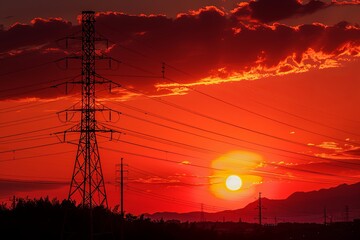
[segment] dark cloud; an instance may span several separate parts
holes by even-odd
[[[21,22],[27,22],[37,16],[44,18],[58,16],[73,21],[76,15],[83,10],[106,11],[122,11],[132,15],[147,14],[164,14],[170,17],[175,17],[180,12],[185,12],[191,9],[197,9],[208,5],[212,5],[229,10],[233,8],[240,1],[247,1],[245,0],[183,0],[179,1],[159,0],[146,1],[142,0],[116,0],[96,1],[92,0],[88,1],[80,0],[71,0],[53,1],[35,0],[31,1],[25,0],[14,0],[10,1],[7,1],[1,4],[0,12],[0,16],[15,15],[15,19],[4,19],[2,23],[0,17],[0,22],[7,26],[11,25],[15,20]]]
[[[249,19],[257,20],[261,22],[271,22],[276,21],[298,15],[302,15],[309,14],[329,6],[330,5],[323,2],[324,1],[314,0],[310,0],[308,3],[304,4],[297,0],[259,0],[255,1],[253,0],[246,3],[241,3],[238,8],[233,11],[233,14],[241,19]]]
[[[43,44],[47,44],[52,41],[54,41],[65,36],[70,33],[73,26],[70,22],[65,21],[61,19],[44,19],[36,18],[28,25],[18,23],[13,25],[9,29],[0,31],[0,52],[4,52],[8,50],[13,50],[20,49],[24,47],[34,46],[39,46]]]
[[[0,179],[0,195],[5,195],[10,196],[13,194],[20,192],[25,192],[43,190],[51,190],[63,187],[68,185],[68,183],[67,182],[45,181],[30,181],[24,180],[4,179]]]
[[[158,91],[153,85],[160,83],[169,82],[161,78],[161,64],[164,60],[167,64],[191,73],[191,76],[175,71],[170,67],[165,67],[166,76],[184,83],[191,83],[210,76],[225,78],[235,73],[245,73],[255,68],[262,69],[274,69],[280,73],[290,72],[302,67],[305,58],[309,61],[308,50],[313,55],[319,55],[313,61],[335,57],[346,54],[359,56],[358,50],[360,43],[360,28],[343,22],[333,26],[328,26],[320,24],[310,24],[292,27],[281,24],[270,25],[259,23],[246,23],[234,20],[232,16],[214,7],[209,7],[179,15],[176,19],[156,15],[148,16],[142,15],[138,16],[112,12],[97,14],[96,30],[111,40],[113,45],[107,54],[123,62],[118,65],[113,63],[112,70],[101,70],[107,68],[107,62],[100,63],[98,69],[99,73],[125,85],[129,85],[152,94],[167,94],[167,90]],[[74,62],[68,64],[75,69],[64,71],[64,62],[59,62],[36,68],[32,67],[58,59],[72,53],[72,49],[64,49],[64,43],[52,41],[80,30],[79,26],[74,26],[66,21],[59,19],[46,20],[42,19],[37,19],[28,25],[16,25],[9,29],[0,31],[0,54],[2,67],[1,76],[1,89],[16,89],[0,92],[0,98],[32,96],[49,97],[65,93],[55,89],[43,92],[27,93],[34,88],[17,89],[22,86],[79,74],[79,65]],[[127,77],[134,74],[137,78]],[[306,64],[323,64],[309,62]]]

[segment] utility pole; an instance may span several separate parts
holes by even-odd
[[[120,158],[120,163],[115,165],[116,169],[116,186],[120,185],[120,195],[119,202],[120,214],[122,217],[123,218],[125,217],[124,202],[124,187],[125,183],[124,178],[124,173],[128,172],[128,170],[124,170],[124,166],[129,166],[126,164],[124,164],[124,159],[122,158]]]
[[[323,216],[324,220],[324,224],[326,227],[327,223],[327,210],[325,206],[324,208]]]
[[[120,212],[122,220],[124,217],[124,179],[123,172],[124,174],[123,165],[123,158],[121,158],[120,169],[120,176],[121,180],[120,185],[120,200],[121,212]]]
[[[205,222],[204,209],[204,205],[205,204],[201,203],[201,211],[200,218],[200,222]]]
[[[116,183],[119,183],[120,187],[120,239],[123,240],[124,238],[124,232],[125,226],[124,228],[125,220],[124,199],[124,172],[127,172],[127,170],[124,170],[124,165],[126,166],[123,161],[125,159],[121,158],[120,159],[120,164],[115,164],[117,165],[115,166],[120,168],[116,170],[116,172],[120,172],[120,179],[116,177]]]
[[[349,207],[347,204],[345,207],[345,222],[349,222],[350,218],[349,220]]]
[[[262,226],[262,207],[261,196],[261,192],[259,192],[258,203],[258,207],[257,207],[259,212],[258,213],[259,225]]]

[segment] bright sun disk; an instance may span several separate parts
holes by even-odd
[[[238,190],[240,189],[242,185],[242,181],[240,177],[236,175],[231,175],[227,177],[226,182],[226,186],[229,190],[234,191]]]

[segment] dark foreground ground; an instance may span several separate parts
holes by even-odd
[[[282,223],[272,226],[261,226],[257,224],[224,222],[213,222],[181,223],[177,221],[152,221],[142,216],[138,217],[128,214],[123,221],[119,213],[101,208],[96,208],[91,211],[78,206],[71,202],[67,201],[60,202],[55,200],[44,199],[30,200],[18,199],[13,206],[9,207],[5,205],[0,205],[0,239],[47,239],[51,240],[64,239],[90,239],[91,232],[94,240],[107,239],[115,239],[138,240],[146,239],[169,240],[226,240],[231,239],[254,240],[305,240],[309,239],[318,240],[356,240],[360,239],[360,221],[337,223],[325,225],[316,224]]]

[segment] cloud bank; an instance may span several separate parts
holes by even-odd
[[[317,23],[301,25],[295,27],[277,23],[269,24],[258,21],[245,21],[238,18],[248,11],[250,18],[265,21],[290,17],[286,15],[268,16],[261,10],[268,8],[266,1],[254,1],[242,4],[231,13],[227,13],[215,7],[211,6],[179,15],[174,19],[159,15],[129,15],[118,12],[98,13],[96,19],[96,30],[111,41],[110,48],[105,52],[123,63],[113,65],[111,70],[105,70],[107,63],[100,63],[98,70],[101,74],[150,94],[179,94],[186,90],[184,86],[217,84],[235,81],[259,79],[263,77],[308,71],[312,69],[320,69],[341,66],[342,62],[357,59],[360,55],[360,27],[343,21],[332,26]],[[79,43],[73,43],[73,49],[66,49],[64,41],[57,40],[80,31],[80,27],[62,19],[44,19],[36,18],[29,24],[15,24],[9,28],[0,30],[0,60],[3,67],[0,75],[2,79],[0,95],[1,99],[31,97],[52,97],[64,94],[64,91],[55,91],[31,92],[38,87],[46,87],[52,85],[45,83],[80,74],[79,64],[74,62],[68,71],[64,71],[65,63],[56,60],[66,56],[72,56]],[[281,5],[281,12],[288,14],[304,14],[327,6],[320,1],[311,1],[305,4],[295,1],[288,1],[286,5]],[[181,85],[162,78],[162,62],[166,62],[165,77],[181,82]],[[272,1],[275,7],[283,1]],[[186,71],[187,75],[174,69]],[[32,85],[24,89],[24,85]],[[293,9],[288,12],[283,9]]]

